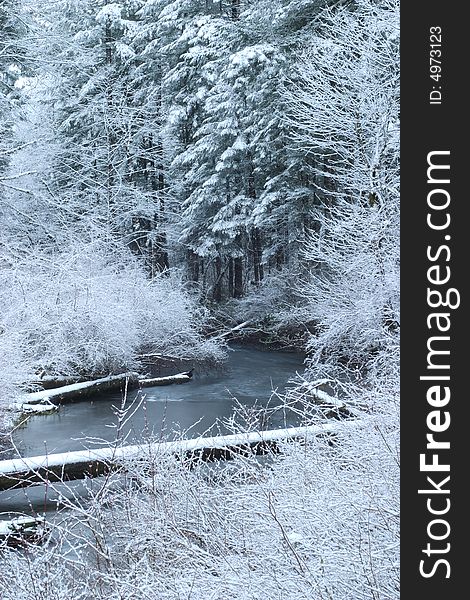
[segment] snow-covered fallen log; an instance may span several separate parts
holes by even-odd
[[[139,360],[140,359],[157,359],[162,360],[175,361],[188,360],[186,357],[182,356],[177,356],[173,355],[163,354],[159,352],[152,352],[150,353],[142,353],[138,355]]]
[[[47,400],[38,404],[20,403],[13,403],[8,406],[8,409],[28,415],[37,414],[48,414],[57,411],[59,407],[58,404],[53,404]]]
[[[113,391],[120,388],[127,383],[130,389],[137,386],[144,387],[169,385],[176,383],[184,383],[190,381],[192,377],[193,370],[169,376],[153,378],[149,379],[143,378],[136,372],[128,372],[88,381],[75,383],[51,389],[47,389],[36,392],[25,394],[16,404],[11,406],[11,408],[19,409],[23,412],[44,412],[51,409],[39,409],[35,411],[29,406],[47,406],[51,404],[57,404],[81,400],[99,392]]]
[[[250,320],[237,325],[230,329],[222,333],[211,338],[213,340],[217,340],[222,339],[229,336],[238,331],[251,324]]]
[[[318,387],[323,382],[311,382],[304,380],[299,388],[301,393],[307,393],[310,399],[314,401],[321,409],[328,409],[336,412],[344,417],[358,417],[362,415],[364,411],[342,400],[332,396]]]
[[[44,517],[20,516],[10,520],[0,521],[0,544],[16,546],[26,542],[31,542],[36,543],[41,541],[47,530]]]
[[[112,391],[121,387],[128,381],[131,385],[138,381],[138,373],[134,372],[128,372],[120,374],[106,377],[94,380],[68,385],[53,389],[44,390],[27,394],[21,399],[20,404],[25,405],[43,404],[49,402],[56,404],[82,399],[98,392]]]
[[[187,382],[191,380],[193,372],[193,368],[192,370],[184,372],[169,376],[153,378],[145,379],[139,379],[139,387],[143,387],[160,386],[172,384],[179,384]]]
[[[361,413],[359,410],[349,404],[330,395],[326,392],[320,389],[316,388],[311,390],[312,396],[317,401],[318,405],[322,407],[335,409],[344,416],[352,417],[357,416]]]
[[[53,404],[47,400],[38,404],[18,404],[14,405],[19,411],[25,414],[30,415],[46,415],[59,409],[58,404]]]
[[[249,452],[263,454],[269,449],[277,450],[279,442],[287,440],[307,440],[317,435],[338,432],[345,428],[357,427],[360,421],[337,422],[318,425],[223,436],[203,437],[193,439],[128,446],[117,448],[112,447],[77,451],[41,456],[21,458],[0,461],[0,490],[21,486],[33,485],[38,483],[78,479],[88,476],[97,476],[121,467],[132,460],[171,454],[182,458],[206,460],[229,459],[237,454]]]

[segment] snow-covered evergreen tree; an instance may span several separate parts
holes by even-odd
[[[186,21],[179,39],[170,47],[179,49],[181,57],[167,77],[172,102],[168,127],[170,138],[180,140],[175,147],[172,171],[182,207],[182,240],[190,249],[190,257],[207,257],[213,264],[213,297],[222,298],[221,281],[226,283],[225,295],[238,297],[249,288],[249,283],[258,284],[270,267],[282,268],[287,262],[296,263],[300,241],[309,222],[309,211],[315,200],[304,157],[290,144],[289,129],[281,117],[284,108],[280,90],[293,59],[292,45],[296,32],[276,28],[275,21],[283,7],[283,2],[263,3],[253,5],[240,3],[230,11],[204,16],[198,14]]]
[[[23,32],[24,26],[14,13],[18,6],[17,0],[1,0],[0,5],[0,174],[8,163],[8,157],[11,150],[9,143],[11,139],[12,117],[13,108],[18,95],[15,85],[21,75],[26,69],[22,50],[19,45],[19,40]]]
[[[49,99],[57,151],[52,161],[50,186],[84,222],[94,222],[107,239],[119,237],[141,254],[151,274],[168,267],[164,236],[158,231],[161,199],[160,178],[162,151],[157,139],[159,128],[159,103],[143,102],[140,81],[141,66],[132,47],[137,26],[137,13],[144,3],[131,1],[115,3],[95,0],[85,2],[58,2],[49,6],[37,5],[37,20],[45,23],[47,34],[37,52],[42,58],[54,89]]]

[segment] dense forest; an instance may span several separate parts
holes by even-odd
[[[324,380],[366,418],[354,434],[344,434],[340,444],[320,438],[312,449],[293,448],[264,475],[250,458],[223,482],[185,471],[173,463],[159,466],[151,489],[143,486],[120,514],[115,541],[104,548],[98,526],[112,518],[106,512],[108,489],[87,510],[96,552],[95,564],[77,560],[64,572],[63,547],[35,549],[30,557],[8,552],[0,578],[4,599],[167,598],[398,599],[398,424],[399,314],[399,6],[395,0],[27,0],[0,0],[0,417],[6,429],[12,414],[2,411],[40,375],[96,377],[137,369],[142,353],[177,356],[211,364],[224,362],[224,332],[245,322],[247,339],[306,351],[305,371],[284,401],[313,420],[308,387]],[[30,579],[20,585],[10,579],[27,567]],[[143,531],[149,519],[154,521],[151,538]],[[115,544],[126,531],[126,539],[117,555]],[[198,527],[184,519],[198,512]],[[174,490],[164,485],[170,472]]]

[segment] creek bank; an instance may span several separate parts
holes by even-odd
[[[0,548],[4,545],[14,547],[24,546],[28,543],[36,544],[43,541],[48,530],[45,518],[40,516],[29,516],[23,515],[7,521],[0,521]]]
[[[270,323],[263,320],[244,322],[234,327],[225,334],[222,335],[229,345],[233,344],[255,349],[262,351],[274,351],[294,353],[305,353],[309,337],[312,335],[305,326],[291,325],[287,325],[280,327],[273,327]]]

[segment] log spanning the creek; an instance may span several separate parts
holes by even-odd
[[[19,458],[0,461],[0,491],[18,487],[80,479],[86,477],[95,477],[114,470],[126,470],[126,466],[133,464],[137,461],[158,461],[159,457],[173,455],[183,460],[196,461],[209,461],[230,459],[239,454],[255,454],[259,455],[278,450],[280,443],[289,440],[308,440],[315,436],[338,433],[345,428],[356,427],[360,424],[358,420],[309,426],[233,435],[206,437],[168,442],[150,443],[139,445],[83,450],[42,456]]]
[[[140,387],[160,386],[187,382],[191,381],[193,370],[169,376],[149,379],[144,378],[135,372],[128,372],[113,376],[67,385],[53,389],[47,389],[27,394],[22,399],[21,405],[25,412],[28,412],[28,406],[58,404],[63,404],[77,401],[88,398],[97,393],[112,391],[125,388],[126,386],[130,389]]]
[[[80,400],[91,396],[98,392],[105,392],[123,388],[127,385],[134,388],[140,375],[135,372],[127,372],[121,374],[88,381],[67,385],[53,389],[47,389],[27,394],[23,398],[23,404],[30,405],[41,404],[46,402],[57,404]]]

